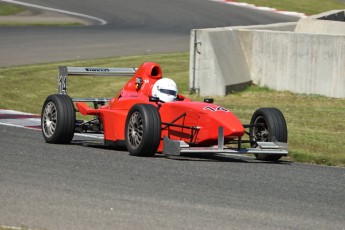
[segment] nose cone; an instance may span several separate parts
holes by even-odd
[[[245,132],[243,125],[240,121],[233,113],[226,109],[219,107],[217,107],[222,109],[214,110],[208,110],[203,113],[200,118],[199,122],[199,126],[202,127],[202,132],[199,133],[199,138],[200,138],[199,142],[207,141],[207,140],[211,141],[211,140],[216,142],[218,139],[218,128],[223,126],[224,132],[224,137],[225,141],[229,141],[243,136]]]
[[[171,136],[176,135],[173,137],[190,143],[192,139],[193,145],[204,146],[216,145],[218,142],[218,128],[223,126],[224,134],[224,139],[226,143],[232,140],[238,139],[244,135],[245,131],[243,126],[239,119],[230,111],[218,105],[200,102],[171,102],[162,104],[160,111],[162,121],[169,122],[174,121],[174,124],[188,126],[199,127],[198,131],[193,133],[191,130],[179,127],[170,127],[169,129],[170,133],[166,134]],[[170,130],[176,131],[173,134]],[[181,117],[184,113],[186,115]]]

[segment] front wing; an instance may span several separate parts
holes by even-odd
[[[210,147],[190,147],[186,142],[177,140],[171,140],[166,136],[164,136],[163,141],[164,142],[163,153],[166,156],[176,156],[182,153],[210,153],[214,154],[221,153],[232,155],[239,154],[265,154],[287,156],[288,154],[288,147],[287,143],[277,142],[257,142],[257,148],[231,148],[224,145],[223,127],[219,127],[218,132],[218,145]]]

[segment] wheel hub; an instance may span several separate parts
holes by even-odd
[[[128,128],[129,137],[129,141],[132,146],[133,147],[135,148],[139,146],[141,143],[143,135],[142,117],[141,117],[140,113],[136,112],[131,116]]]
[[[54,136],[53,135],[55,131],[57,120],[57,112],[55,104],[51,102],[48,102],[44,110],[43,116],[42,120],[43,126],[42,128],[44,133],[48,138],[52,136]]]

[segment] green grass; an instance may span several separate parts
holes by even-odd
[[[297,12],[304,13],[308,15],[312,15],[317,14],[331,10],[340,9],[345,9],[345,2],[338,0],[324,0],[320,1],[314,0],[237,0],[237,2],[244,2],[254,4],[258,6],[265,6],[274,8],[280,10],[292,11]]]
[[[49,21],[49,19],[48,19],[44,21],[31,21],[21,20],[17,21],[12,19],[4,18],[3,17],[0,21],[0,26],[77,26],[84,25],[81,23],[72,21],[60,22]],[[20,13],[26,10],[24,9],[26,8],[19,6],[13,4],[1,3],[0,3],[0,16],[12,16]]]
[[[12,4],[2,3],[0,3],[0,16],[4,16],[13,15],[17,14],[25,10],[25,8]]]
[[[329,165],[345,166],[344,138],[345,132],[345,126],[343,122],[345,114],[345,99],[336,99],[315,95],[304,95],[287,92],[280,92],[254,86],[250,86],[246,90],[228,95],[224,97],[215,97],[215,103],[231,109],[244,123],[249,123],[252,114],[258,107],[276,107],[282,111],[287,121],[289,133],[289,147],[291,160],[295,161]],[[137,67],[145,61],[153,61],[159,63],[163,70],[163,76],[174,79],[178,84],[180,93],[189,96],[189,68],[189,53],[176,53],[174,54],[148,55],[141,56],[125,57],[47,64],[6,68],[0,68],[0,108],[11,109],[40,114],[42,105],[46,97],[57,92],[57,69],[58,65],[77,66],[122,67]],[[69,94],[73,97],[112,97],[119,91],[128,79],[128,77],[100,77],[96,78],[88,77],[77,77],[71,76],[69,83]],[[191,99],[200,101],[204,99],[196,95],[191,95]]]

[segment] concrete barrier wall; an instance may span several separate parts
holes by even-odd
[[[296,29],[295,27],[295,32],[300,33],[322,34],[337,35],[345,35],[345,22],[338,21],[320,20],[309,18],[305,18],[307,19],[301,19],[297,24]]]
[[[202,95],[215,95],[222,96],[228,93],[232,90],[238,90],[251,80],[249,70],[247,67],[246,61],[237,32],[238,31],[230,28],[218,28],[220,29],[198,30],[193,31],[192,36],[193,55],[191,55],[191,69],[190,71],[193,75],[190,82],[190,88],[198,91]]]
[[[250,72],[248,68],[245,55],[249,55],[242,47],[243,40],[242,42],[238,34],[238,30],[243,28],[248,29],[264,30],[283,31],[292,31],[296,28],[296,23],[280,23],[276,24],[253,26],[244,26],[216,28],[191,30],[190,49],[190,81],[189,83],[191,92],[199,92],[202,96],[213,95],[223,96],[232,91],[241,89],[248,85],[251,81]]]
[[[265,31],[241,31],[241,37],[249,37],[252,42],[247,45],[248,53],[246,57],[252,81],[259,86],[266,86],[273,89],[280,90],[286,90],[299,93],[316,94],[339,98],[345,98],[345,36],[320,35],[316,36],[309,34]]]
[[[243,87],[252,81],[256,84],[278,90],[287,90],[298,93],[317,94],[339,98],[345,98],[345,36],[341,33],[337,35],[328,34],[327,28],[332,26],[334,31],[343,30],[344,23],[332,21],[322,21],[322,26],[315,26],[314,33],[310,33],[310,27],[305,27],[305,25],[313,22],[303,19],[300,25],[288,23],[277,25],[242,27],[232,27],[212,29],[193,30],[191,38],[190,77],[190,87],[204,96],[218,95],[223,96],[232,91]]]
[[[333,10],[326,12],[316,15],[310,16],[309,18],[325,20],[338,21],[340,21],[345,22],[345,10]]]

